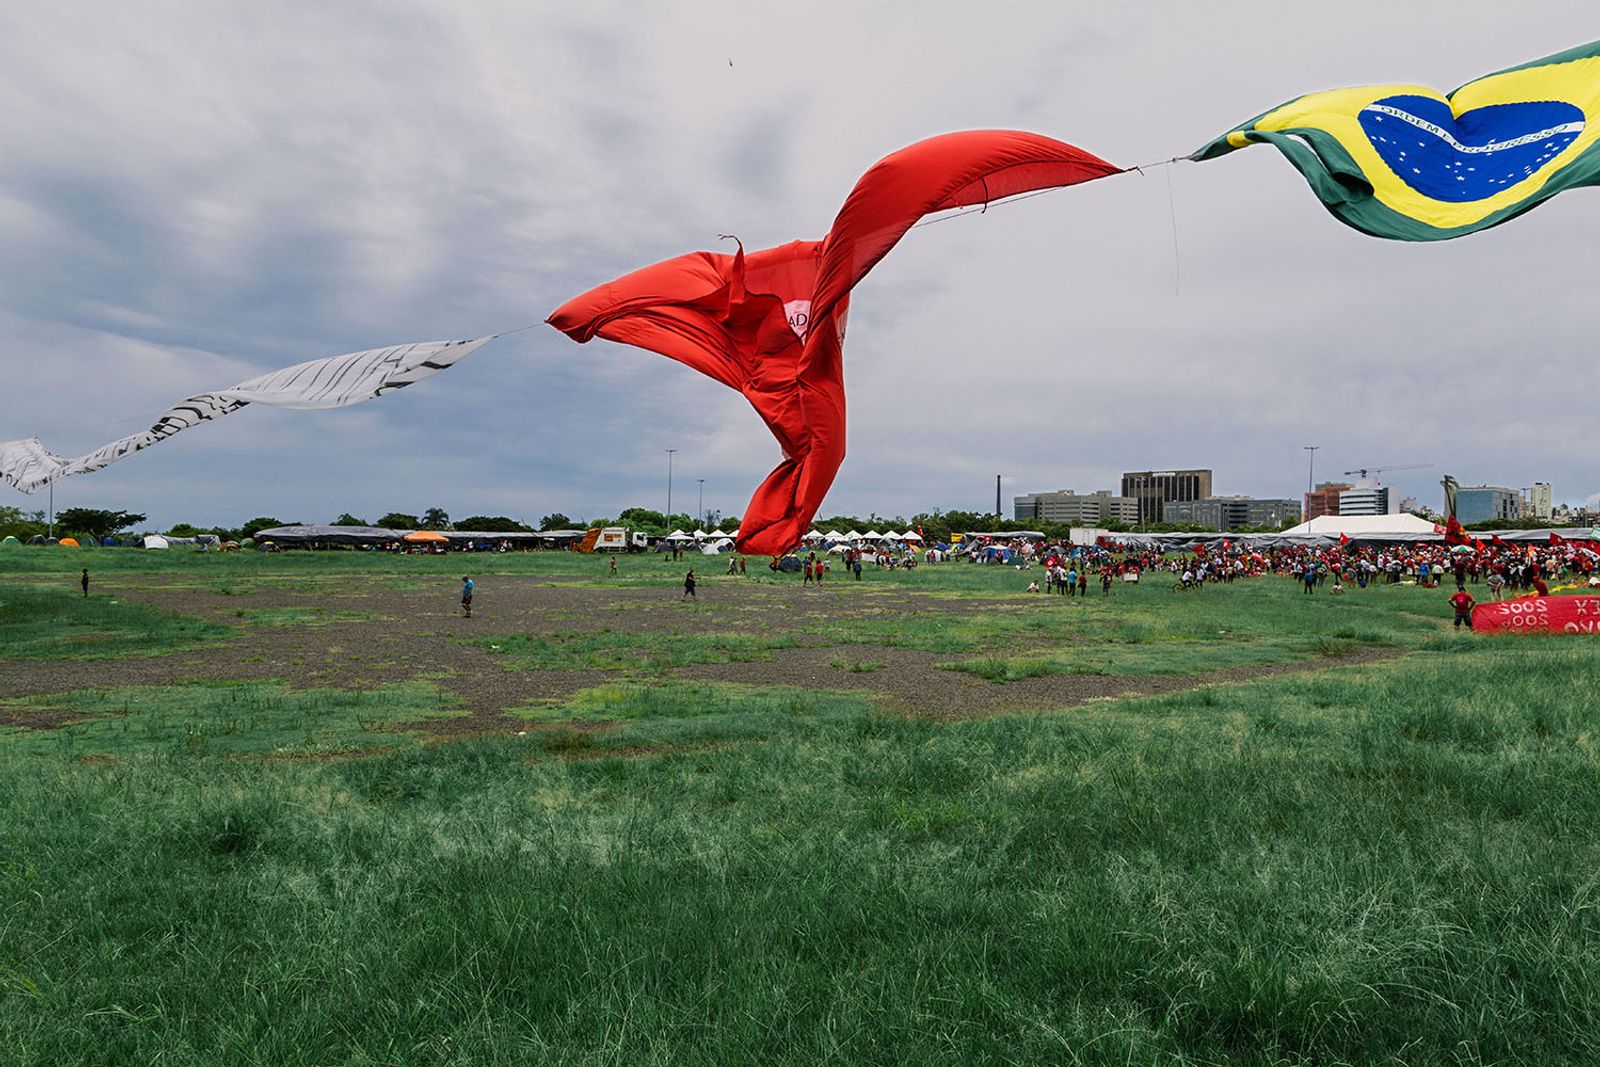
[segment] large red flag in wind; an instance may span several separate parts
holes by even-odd
[[[799,544],[845,456],[845,395],[842,370],[842,346],[850,291],[924,214],[985,203],[1026,192],[1076,184],[1117,173],[1122,169],[1064,142],[1020,131],[964,131],[923,140],[881,159],[857,181],[825,238],[732,255],[699,251],[646,267],[574,298],[552,313],[547,321],[580,344],[596,336],[641,347],[683,363],[743,393],[778,440],[784,459],[755,492],[741,521],[737,548],[751,554],[778,554]]]

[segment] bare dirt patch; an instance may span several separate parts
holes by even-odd
[[[417,679],[436,683],[469,713],[463,717],[410,724],[410,728],[442,736],[514,733],[529,726],[507,710],[559,699],[594,685],[626,680],[650,683],[691,680],[865,691],[907,714],[951,718],[1078,705],[1099,699],[1149,695],[1393,657],[1399,650],[1361,649],[1348,656],[1172,676],[1050,675],[998,684],[935,666],[952,656],[877,645],[829,645],[829,625],[940,614],[956,616],[1027,610],[1011,599],[937,597],[914,591],[841,582],[814,589],[711,576],[702,582],[700,602],[681,602],[678,587],[623,586],[582,580],[554,583],[547,577],[491,576],[480,579],[475,616],[466,620],[456,607],[454,581],[410,589],[386,577],[347,577],[332,587],[309,583],[257,588],[246,597],[151,576],[104,583],[108,591],[137,603],[199,616],[235,627],[237,636],[223,643],[160,656],[93,661],[11,659],[0,673],[0,698],[47,695],[88,688],[164,685],[213,680],[279,680],[296,687],[367,688]],[[609,631],[620,635],[654,633],[791,635],[796,645],[756,661],[627,672],[604,670],[525,670],[471,641],[514,632],[544,636]],[[50,730],[76,720],[76,712],[0,712],[0,724]],[[274,612],[317,615],[316,625],[255,625],[250,621]]]

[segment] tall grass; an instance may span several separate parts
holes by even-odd
[[[11,1063],[450,1063],[1592,1063],[1600,1053],[1600,847],[1592,828],[1600,802],[1592,652],[1579,645],[1533,640],[1469,644],[1404,660],[1058,713],[937,724],[883,713],[858,696],[691,686],[611,686],[538,712],[525,738],[453,743],[339,762],[248,762],[160,745],[108,764],[44,755],[0,754],[0,1044]],[[564,722],[596,738],[582,753],[543,743]]]

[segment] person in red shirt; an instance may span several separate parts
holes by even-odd
[[[1459,629],[1464,621],[1468,629],[1472,628],[1471,610],[1475,602],[1473,597],[1463,589],[1458,591],[1449,598],[1449,602],[1455,610],[1454,627]]]
[[[1536,597],[1545,597],[1550,595],[1549,587],[1544,578],[1539,575],[1537,571],[1533,571],[1532,582]]]

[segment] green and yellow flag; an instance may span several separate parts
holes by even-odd
[[[1303,174],[1329,211],[1348,225],[1374,236],[1413,241],[1451,239],[1508,221],[1565,189],[1600,182],[1600,41],[1469,82],[1448,95],[1415,85],[1384,85],[1326,91],[1299,97],[1238,127],[1193,153],[1191,160],[1209,160],[1257,142],[1278,148]]]

